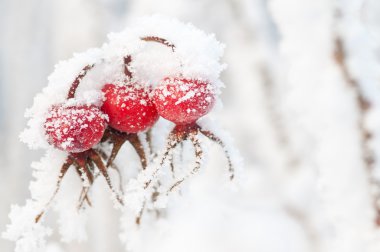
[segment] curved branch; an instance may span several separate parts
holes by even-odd
[[[144,36],[146,37],[141,37],[140,39],[147,42],[156,42],[164,45],[171,48],[174,53],[175,49],[175,45],[163,38],[155,36]]]
[[[93,65],[86,65],[79,73],[73,82],[68,93],[67,98],[68,99],[74,98],[75,97],[75,93],[79,85],[80,81],[84,78],[88,71],[92,69],[95,65],[96,64],[91,64]]]

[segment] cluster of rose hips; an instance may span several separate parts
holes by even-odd
[[[122,145],[126,142],[130,143],[139,155],[143,169],[147,167],[147,158],[143,146],[136,133],[148,131],[155,123],[160,116],[172,122],[176,125],[169,135],[166,150],[161,160],[161,166],[170,155],[171,151],[180,143],[186,140],[190,140],[194,147],[196,157],[201,157],[203,152],[196,135],[200,133],[225,147],[221,140],[209,131],[204,130],[195,122],[201,117],[208,113],[212,108],[215,102],[215,92],[212,84],[207,80],[186,78],[179,76],[166,77],[155,87],[149,87],[134,80],[129,67],[133,57],[129,56],[124,57],[124,66],[125,82],[121,85],[110,83],[104,84],[102,91],[104,98],[102,106],[98,107],[94,105],[75,105],[57,104],[51,107],[45,122],[44,127],[48,143],[56,148],[69,153],[66,162],[62,165],[55,192],[49,202],[53,199],[59,189],[61,181],[69,168],[74,166],[86,186],[82,191],[79,201],[81,206],[85,200],[91,205],[87,195],[88,188],[94,182],[95,166],[104,177],[109,187],[113,192],[118,202],[123,205],[123,196],[113,188],[107,169],[113,167],[113,161]],[[73,99],[77,88],[86,73],[92,69],[95,65],[87,65],[81,71],[72,84],[67,96],[67,100]],[[174,52],[175,46],[164,39],[156,37],[143,37],[142,40],[156,42],[169,46]],[[108,155],[100,147],[94,148],[100,142],[112,144],[112,154]],[[201,165],[199,159],[193,172],[197,171]],[[230,170],[232,172],[232,164],[227,152]],[[43,212],[36,217],[36,223],[40,220]],[[172,187],[179,185],[184,179],[176,182]],[[146,186],[152,181],[147,181]],[[171,156],[171,166],[173,161]]]

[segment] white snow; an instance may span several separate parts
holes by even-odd
[[[189,24],[185,24],[174,19],[156,15],[138,19],[122,32],[109,34],[109,40],[99,48],[93,48],[81,53],[74,54],[72,58],[58,63],[53,73],[49,76],[47,86],[34,99],[33,105],[25,114],[29,119],[27,127],[19,137],[32,149],[42,148],[46,149],[46,153],[39,163],[32,164],[35,179],[30,183],[31,198],[23,207],[13,206],[10,214],[11,222],[3,236],[16,242],[16,252],[42,251],[46,244],[46,238],[53,230],[42,225],[51,208],[59,214],[57,223],[63,242],[87,240],[86,224],[88,219],[87,211],[76,209],[81,186],[88,187],[89,183],[86,177],[78,178],[71,167],[63,180],[57,196],[48,206],[49,200],[52,196],[57,184],[58,173],[68,154],[55,149],[46,142],[44,123],[51,114],[51,108],[55,105],[66,107],[86,104],[100,107],[104,98],[100,91],[104,84],[111,83],[122,85],[126,80],[124,73],[123,59],[128,55],[133,56],[129,68],[133,76],[131,83],[138,85],[148,85],[153,88],[166,77],[178,77],[190,79],[207,80],[216,96],[219,92],[223,85],[219,78],[221,72],[226,66],[220,62],[223,52],[224,46],[216,40],[213,34],[209,35]],[[139,232],[133,221],[144,205],[144,223],[141,228],[147,228],[145,219],[154,219],[152,212],[166,208],[170,198],[165,192],[174,181],[181,177],[187,177],[193,166],[192,153],[186,158],[190,161],[187,169],[182,172],[177,171],[174,177],[160,169],[159,156],[152,160],[155,155],[151,155],[149,167],[124,183],[126,208],[122,210],[122,226],[126,236],[138,239]],[[82,68],[94,65],[81,80],[74,97],[67,99],[69,89],[77,76],[84,73]],[[147,36],[161,37],[175,45],[174,52],[170,48],[155,42],[147,42],[140,39]],[[158,177],[167,184],[157,189],[163,194],[155,202],[151,202],[150,198],[156,187]],[[188,90],[187,94],[178,101],[179,104],[205,90]],[[154,134],[153,144],[156,150],[156,143],[166,139],[167,134]],[[128,239],[126,247],[131,247],[139,240]],[[45,212],[40,221],[35,224],[35,218],[41,211]],[[121,169],[130,169],[129,164],[117,162]],[[73,138],[67,138],[62,147],[70,144]],[[71,114],[71,119],[81,123],[75,114]],[[161,123],[157,128],[160,132],[165,126]],[[143,140],[145,148],[149,152],[147,141]],[[111,198],[117,206],[115,195],[111,194]],[[146,181],[153,182],[145,189]],[[233,149],[227,149],[236,157]],[[141,100],[141,104],[146,104],[147,100]],[[60,125],[46,125],[52,128]],[[166,179],[161,176],[168,176],[172,179]],[[129,228],[125,228],[129,220]],[[86,124],[81,128],[87,128]],[[204,140],[200,140],[202,146]],[[202,170],[204,165],[202,160]]]

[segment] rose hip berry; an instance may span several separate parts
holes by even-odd
[[[224,150],[228,163],[231,181],[234,177],[234,169],[230,154],[223,141],[211,131],[202,128],[196,121],[201,117],[205,115],[211,110],[215,103],[215,92],[213,87],[209,81],[198,79],[191,79],[172,77],[166,78],[155,88],[153,95],[153,101],[156,106],[159,115],[168,120],[176,124],[176,125],[168,135],[166,148],[159,164],[163,166],[166,160],[169,160],[172,171],[174,171],[174,165],[172,153],[175,148],[181,143],[188,140],[192,143],[194,149],[195,159],[195,165],[190,173],[178,180],[169,188],[168,192],[171,192],[189,177],[200,169],[204,155],[203,148],[198,137],[202,135],[221,146]],[[150,185],[153,180],[149,179],[145,184],[146,189]],[[155,168],[154,175],[158,172],[159,168]]]
[[[82,208],[85,201],[91,206],[91,202],[88,196],[88,192],[96,177],[94,173],[95,166],[103,176],[110,189],[118,202],[122,205],[124,204],[122,197],[114,188],[103,160],[107,158],[105,153],[101,146],[97,149],[92,148],[103,139],[106,129],[107,116],[97,107],[93,105],[80,105],[56,104],[49,109],[47,117],[43,125],[48,143],[52,145],[56,148],[68,152],[67,158],[61,167],[57,181],[55,190],[49,200],[45,205],[41,212],[35,218],[35,223],[39,222],[60,189],[62,180],[69,169],[73,165],[83,184],[78,203],[78,209]],[[67,96],[67,100],[74,99],[78,87],[81,81],[86,75],[96,64],[91,64],[83,67],[72,83]]]
[[[111,84],[106,84],[102,90],[105,96],[105,100],[101,109],[109,118],[109,126],[122,132],[135,133],[143,131],[151,127],[157,121],[159,116],[155,107],[149,96],[148,91],[143,87],[132,84],[122,86]]]
[[[153,100],[159,115],[168,120],[173,122],[178,125],[185,124],[189,124],[194,122],[209,112],[212,108],[215,102],[215,96],[212,85],[207,80],[178,78],[165,78],[155,89],[153,95]]]
[[[92,105],[90,106],[85,105],[75,106],[70,106],[56,105],[51,108],[44,124],[45,132],[49,143],[58,149],[74,153],[82,152],[88,150],[100,141],[106,128],[106,124],[105,115],[96,107]]]

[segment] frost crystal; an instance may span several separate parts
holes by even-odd
[[[40,162],[32,163],[34,179],[30,185],[31,197],[23,207],[12,206],[10,217],[11,221],[2,237],[15,241],[17,252],[42,251],[46,244],[46,237],[51,234],[51,229],[43,226],[46,213],[51,209],[59,214],[58,225],[63,242],[87,240],[86,223],[88,218],[86,207],[92,205],[91,191],[100,187],[110,191],[114,207],[122,211],[121,225],[123,230],[122,239],[128,248],[136,248],[143,230],[149,232],[149,223],[160,223],[159,213],[163,212],[170,203],[171,195],[180,189],[180,185],[206,165],[207,151],[204,146],[207,139],[219,144],[224,150],[230,180],[235,176],[234,167],[241,166],[238,155],[225,137],[203,123],[198,125],[196,121],[211,110],[223,86],[218,76],[226,66],[220,63],[224,46],[217,41],[214,35],[208,35],[191,25],[182,23],[174,19],[154,16],[136,20],[130,27],[119,33],[113,33],[108,36],[109,41],[99,48],[90,49],[56,65],[54,72],[48,77],[48,85],[35,97],[33,105],[25,114],[29,119],[27,126],[20,137],[31,149],[46,148],[46,153]],[[152,116],[152,125],[158,118],[157,112],[163,117],[177,124],[169,134],[167,146],[163,146],[169,124],[163,120],[145,133],[140,129],[149,113],[156,113],[156,117]],[[127,162],[117,154],[124,142],[128,142],[135,151],[141,162],[133,161],[133,154],[127,154]],[[123,121],[114,122],[114,111],[107,111],[106,103],[115,106],[126,115]],[[103,184],[98,183],[98,177],[104,177]],[[50,245],[49,250],[60,249]],[[172,116],[166,117],[164,112],[169,112]],[[172,166],[171,171],[167,169],[168,163]],[[147,107],[153,107],[153,111],[147,111]],[[180,143],[180,150],[174,148]],[[164,105],[158,106],[159,100]],[[126,113],[134,110],[133,114]]]

